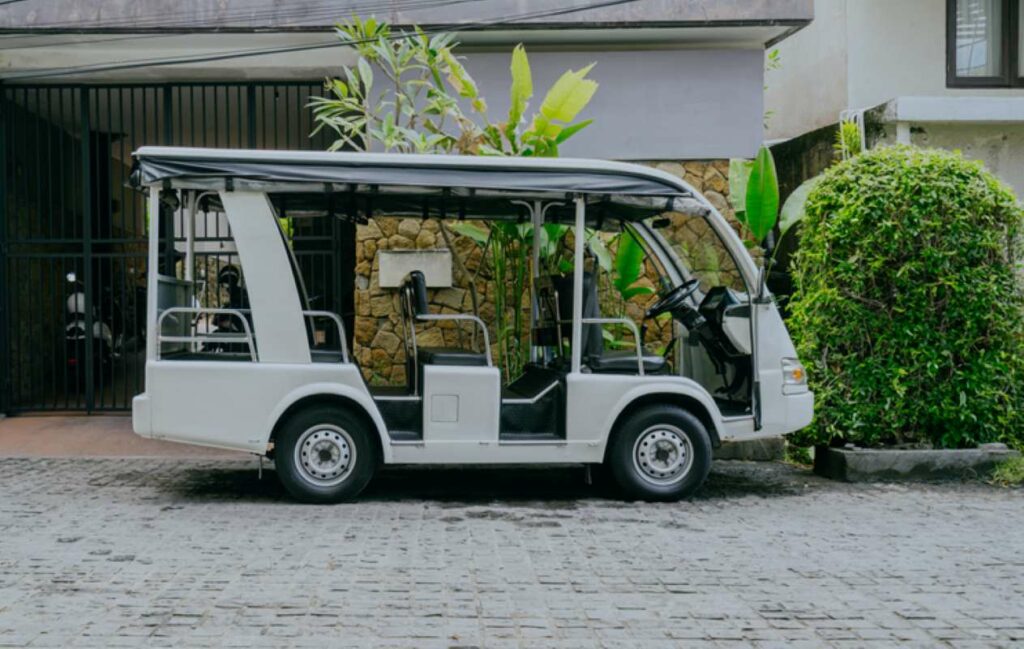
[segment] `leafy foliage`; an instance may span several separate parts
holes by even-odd
[[[835,137],[834,149],[837,157],[843,160],[853,157],[861,153],[862,149],[860,128],[856,120],[850,119],[840,121]]]
[[[1020,485],[1024,484],[1024,457],[1017,457],[1005,461],[999,464],[993,472],[992,477],[993,482],[1006,486]]]
[[[329,96],[310,99],[316,125],[314,133],[326,128],[338,135],[330,150],[344,149],[369,150],[377,147],[394,152],[480,154],[487,155],[558,156],[558,146],[590,124],[590,120],[573,122],[595,94],[598,84],[587,77],[594,64],[565,72],[547,92],[537,113],[528,120],[524,119],[533,93],[532,73],[524,46],[515,47],[511,60],[510,108],[507,121],[493,124],[488,117],[487,103],[474,79],[454,52],[457,45],[452,34],[444,33],[429,36],[418,28],[406,33],[375,20],[355,18],[336,27],[338,38],[358,52],[357,64],[345,69],[343,78],[328,79],[324,84]]]
[[[828,169],[808,195],[800,252],[795,255],[793,276],[796,290],[791,301],[789,327],[796,340],[801,359],[807,362],[817,404],[814,424],[796,435],[797,443],[826,443],[842,439],[866,445],[927,441],[941,447],[962,447],[1019,435],[1024,418],[1024,306],[1019,273],[1022,212],[1011,192],[978,163],[965,161],[958,153],[885,146],[862,154]]]

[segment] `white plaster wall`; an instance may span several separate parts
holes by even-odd
[[[923,124],[913,126],[911,141],[915,146],[960,150],[965,158],[980,161],[992,172],[1013,188],[1019,199],[1024,200],[1024,124],[1013,125],[1001,124]],[[895,142],[895,128],[888,125],[884,136],[878,144],[890,144]]]
[[[772,114],[767,124],[766,139],[782,139],[796,136],[835,122],[840,111],[846,107],[847,89],[847,33],[845,16],[847,0],[814,0],[815,19],[811,24],[775,46],[781,56],[781,68],[765,73],[765,106]]]
[[[859,108],[873,107],[897,96],[1024,96],[1024,89],[955,89],[946,87],[946,13],[944,0],[847,0],[848,32],[848,91],[850,107]]]
[[[871,108],[898,96],[1024,96],[1024,89],[955,89],[946,87],[945,72],[946,59],[945,0],[815,0],[815,18],[811,25],[778,45],[783,69],[768,74],[765,98],[767,109],[775,112],[767,133],[768,139],[793,137],[837,121],[839,110],[846,108]]]

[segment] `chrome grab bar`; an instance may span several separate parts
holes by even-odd
[[[479,317],[468,314],[424,314],[422,315],[417,315],[416,319],[422,321],[441,321],[445,320],[464,321],[471,321],[481,328],[483,336],[487,366],[493,365],[488,331],[486,325]]]
[[[244,343],[248,345],[250,357],[253,362],[258,360],[251,329],[247,320],[241,310],[235,309],[195,307],[171,307],[162,311],[157,321],[157,360],[161,359],[161,342],[179,342],[190,343],[210,341],[216,341],[228,343]],[[197,316],[205,314],[220,315],[230,315],[236,317],[242,324],[245,336],[238,336],[214,334],[195,334],[187,336],[165,336],[161,334],[164,319],[174,313],[195,315]]]
[[[628,318],[622,317],[620,318],[583,318],[580,324],[587,325],[620,324],[625,325],[630,329],[634,337],[636,354],[638,366],[638,374],[643,377],[644,373],[643,358],[642,342],[640,337],[639,330],[635,322]]]
[[[327,311],[314,310],[302,311],[304,317],[321,317],[331,319],[336,325],[338,330],[342,354],[342,363],[349,363],[349,356],[344,326],[343,322],[337,314]]]

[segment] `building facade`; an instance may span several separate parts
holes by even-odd
[[[215,0],[180,3],[167,0],[25,0],[0,6],[0,256],[0,411],[123,410],[142,387],[141,302],[145,292],[145,212],[142,199],[127,186],[132,150],[146,144],[256,148],[325,149],[329,142],[325,134],[310,137],[313,126],[307,102],[321,91],[321,81],[355,60],[352,52],[339,45],[330,27],[352,14],[375,15],[395,25],[457,32],[464,61],[497,115],[506,111],[509,55],[516,43],[527,45],[538,95],[565,70],[596,62],[591,76],[602,85],[586,114],[595,125],[565,146],[562,154],[653,163],[687,178],[726,209],[727,158],[752,156],[762,141],[764,49],[806,26],[812,18],[812,0],[635,0],[627,3],[590,0],[484,0],[423,3],[314,0],[267,3]],[[395,352],[397,318],[377,283],[374,253],[381,248],[433,248],[445,245],[431,224],[410,222],[402,232],[382,232],[338,222],[312,230],[298,218],[288,229],[309,293],[321,297],[317,307],[343,314],[365,370],[388,380],[402,369]],[[81,293],[89,326],[106,325],[121,346],[107,369],[91,353],[71,372],[66,334],[69,298]],[[208,304],[223,299],[216,275],[232,258],[222,224],[214,214],[199,234]],[[466,297],[454,288],[434,296],[440,309]]]
[[[778,45],[782,65],[767,78],[766,106],[772,115],[767,131],[768,140],[790,141],[781,146],[790,157],[805,151],[807,176],[815,173],[827,157],[815,152],[830,145],[831,133],[820,133],[837,124],[842,113],[852,118],[864,117],[867,144],[899,142],[961,150],[966,157],[980,160],[1024,196],[1024,1],[1012,0],[815,0],[815,23]]]

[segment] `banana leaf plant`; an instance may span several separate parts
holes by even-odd
[[[428,35],[417,27],[409,31],[394,30],[388,23],[356,17],[335,27],[338,38],[357,52],[357,64],[346,67],[341,76],[325,80],[325,96],[310,98],[315,125],[314,134],[326,129],[336,134],[330,149],[379,150],[395,152],[548,157],[558,156],[560,146],[591,124],[591,120],[576,121],[596,93],[599,84],[588,78],[594,64],[565,72],[546,92],[535,114],[527,113],[535,91],[528,56],[522,44],[513,49],[510,65],[509,111],[504,121],[492,122],[488,115],[487,103],[474,79],[454,51],[457,45],[452,34]],[[524,319],[523,297],[528,283],[533,234],[531,224],[441,223],[441,234],[451,248],[450,231],[469,238],[483,247],[494,288],[498,357],[508,379],[514,377],[527,359],[527,323]],[[540,232],[544,272],[571,271],[571,257],[567,257],[563,243],[569,227],[549,224]],[[455,255],[456,272],[467,283],[477,315],[479,302],[475,279]],[[588,236],[588,246],[603,265],[612,263],[599,237]]]

